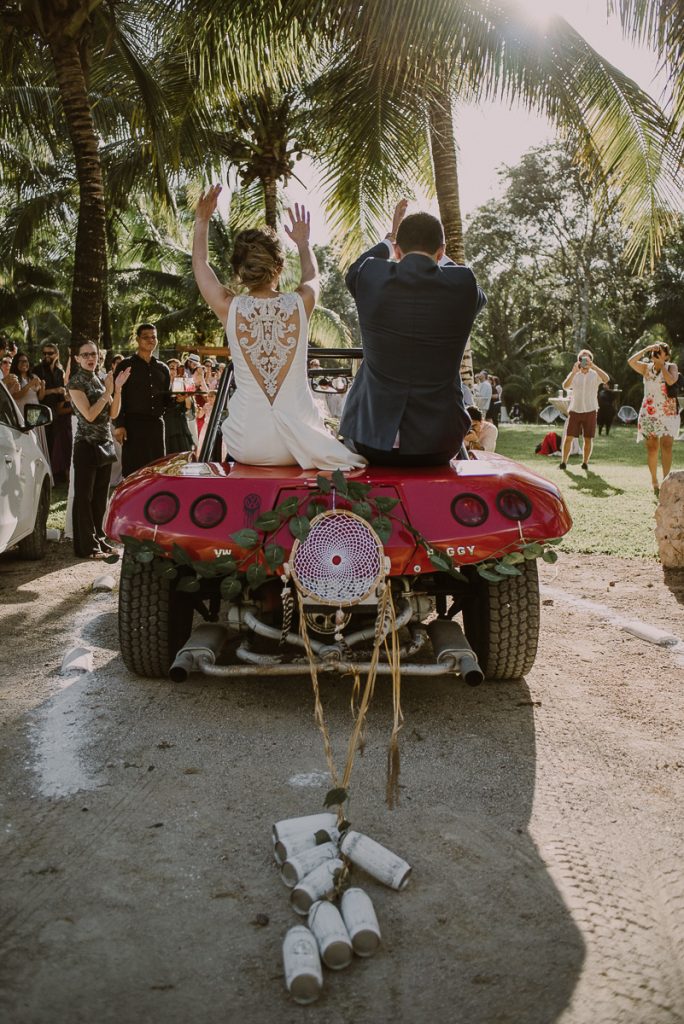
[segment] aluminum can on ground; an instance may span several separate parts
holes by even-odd
[[[343,894],[341,901],[341,915],[350,938],[355,953],[362,957],[372,956],[377,950],[381,942],[381,935],[377,918],[371,899],[366,892],[359,888],[348,888]]]
[[[316,832],[308,832],[296,833],[274,842],[274,855],[277,863],[281,865],[287,860],[317,845],[317,834],[324,833],[327,837],[326,841],[331,841],[336,843],[339,839],[339,831],[335,828],[316,829]]]
[[[337,845],[333,841],[312,847],[285,861],[281,869],[281,876],[286,885],[292,888],[300,881],[326,860],[333,859],[339,857]]]
[[[291,900],[294,910],[301,915],[307,915],[313,902],[333,894],[335,887],[335,874],[344,868],[342,861],[336,858],[323,862],[295,886],[291,894]]]
[[[366,835],[350,830],[344,837],[340,846],[340,850],[352,863],[366,871],[370,875],[397,891],[405,887],[412,867],[397,855]]]
[[[314,833],[320,829],[328,829],[336,826],[337,820],[337,814],[330,812],[324,812],[302,817],[281,820],[273,825],[273,832],[274,842],[297,833]]]
[[[316,939],[322,961],[329,969],[340,970],[349,965],[353,958],[352,944],[346,927],[338,909],[331,903],[327,901],[318,901],[312,904],[308,914],[308,925]]]
[[[322,971],[317,941],[309,929],[301,925],[290,928],[284,938],[282,950],[286,986],[296,1003],[307,1004],[314,1002],[320,994],[323,984]]]

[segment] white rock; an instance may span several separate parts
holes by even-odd
[[[95,579],[92,584],[92,591],[112,591],[116,583],[115,577],[110,574],[105,574]]]
[[[622,630],[650,643],[660,646],[674,646],[679,642],[677,637],[671,634],[645,623],[634,620],[623,623]]]
[[[92,650],[82,647],[74,647],[66,652],[63,658],[60,670],[60,675],[68,675],[79,672],[92,672],[94,666]]]
[[[675,470],[670,472],[661,485],[658,506],[656,510],[656,526],[655,533],[661,562],[664,568],[684,568],[684,470]]]

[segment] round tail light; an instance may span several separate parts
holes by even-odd
[[[460,495],[453,500],[451,504],[451,513],[454,519],[462,525],[470,527],[475,527],[484,523],[488,516],[488,507],[484,500],[477,495],[468,493]]]
[[[527,519],[530,515],[532,510],[532,506],[530,501],[525,494],[516,490],[509,489],[499,492],[496,499],[496,504],[499,511],[507,518],[517,521],[521,521]]]
[[[169,492],[159,492],[149,499],[145,506],[144,513],[148,521],[156,525],[163,525],[171,521],[178,513],[180,505],[177,497],[173,494]]]
[[[196,500],[191,507],[190,516],[193,523],[201,529],[207,529],[215,527],[225,518],[227,510],[227,506],[222,498],[216,495],[206,495]]]

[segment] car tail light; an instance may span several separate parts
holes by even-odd
[[[206,495],[196,500],[191,507],[190,516],[193,523],[200,528],[204,529],[208,529],[216,526],[225,518],[227,510],[227,506],[222,498],[216,495]]]
[[[462,525],[470,527],[475,527],[480,525],[485,522],[488,516],[488,507],[484,500],[477,495],[468,493],[460,495],[453,500],[451,504],[451,513],[454,519]]]
[[[497,507],[504,516],[512,520],[521,521],[527,519],[530,515],[532,510],[532,506],[530,501],[525,494],[516,490],[503,490],[497,495],[496,502]]]
[[[178,498],[173,494],[169,492],[159,492],[149,499],[145,506],[144,513],[148,521],[156,525],[163,525],[171,521],[178,513],[180,506]]]

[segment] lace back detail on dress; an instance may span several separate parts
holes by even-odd
[[[235,327],[237,340],[243,355],[257,383],[272,405],[273,404],[294,360],[300,329],[300,314],[297,294],[286,293],[274,298],[259,298],[243,295],[236,299]]]

